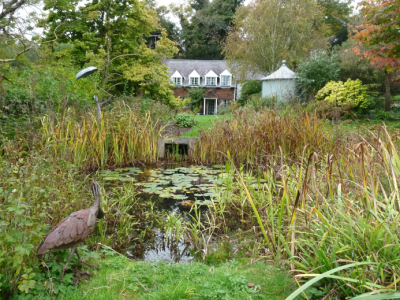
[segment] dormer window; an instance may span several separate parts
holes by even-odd
[[[177,86],[178,86],[182,85],[183,77],[177,70],[172,76],[171,79],[172,83],[176,85]]]
[[[192,86],[199,86],[200,84],[200,76],[197,72],[197,71],[194,70],[189,76],[189,84]]]
[[[179,77],[173,77],[173,83],[176,85],[181,85],[181,78]]]
[[[226,70],[220,75],[221,81],[221,86],[231,86],[232,78],[232,74]]]
[[[209,86],[216,86],[217,84],[217,74],[215,74],[212,70],[208,72],[205,77],[206,81],[206,85]]]

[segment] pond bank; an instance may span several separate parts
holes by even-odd
[[[84,281],[77,290],[65,296],[58,297],[58,299],[79,299],[84,300],[115,299],[203,299],[207,298],[230,299],[284,299],[293,291],[296,286],[290,275],[282,270],[260,262],[249,265],[234,260],[220,265],[212,266],[201,263],[181,264],[171,264],[147,262],[131,262],[124,257],[120,256],[101,260],[101,269],[88,281]]]

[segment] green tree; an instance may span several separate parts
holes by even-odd
[[[223,59],[222,48],[222,41],[226,38],[234,15],[237,9],[243,2],[243,0],[214,0],[211,2],[207,0],[198,0],[190,2],[190,7],[175,9],[176,14],[180,17],[180,24],[182,28],[180,40],[181,44],[181,57],[189,59]]]
[[[343,1],[339,0],[318,0],[318,4],[324,9],[325,16],[324,20],[329,29],[328,33],[332,37],[328,38],[332,46],[339,45],[346,41],[348,38],[348,24],[350,20],[350,16],[352,12],[351,0],[347,0]]]
[[[299,77],[299,86],[304,90],[306,94],[313,95],[330,81],[335,81],[339,80],[340,74],[340,65],[338,57],[336,55],[330,54],[325,51],[317,52],[311,53],[310,58],[301,62],[296,70],[296,73]]]
[[[248,80],[243,83],[240,96],[238,100],[239,104],[243,106],[249,99],[250,97],[251,96],[255,94],[261,93],[262,89],[262,85],[260,81],[256,80]]]
[[[241,80],[250,72],[255,73],[272,72],[280,66],[282,59],[291,64],[307,57],[311,50],[324,49],[328,46],[325,38],[326,28],[323,9],[314,0],[256,0],[247,5],[239,8],[233,20],[233,27],[228,36],[224,45],[224,51],[230,67]]]
[[[50,11],[45,23],[49,25],[46,31],[49,39],[53,33],[58,37],[55,47],[61,43],[72,45],[72,47],[65,47],[56,56],[60,58],[72,58],[79,67],[94,65],[101,71],[100,85],[109,92],[121,93],[125,90],[133,90],[136,95],[147,94],[169,103],[177,103],[173,96],[168,76],[168,68],[161,62],[165,59],[172,57],[177,50],[175,43],[168,39],[165,30],[160,27],[157,13],[153,10],[146,8],[145,3],[138,0],[107,0],[103,1],[93,0],[80,7],[77,0],[50,1],[44,8]],[[148,47],[146,37],[150,37],[155,30],[161,30],[160,35],[155,47]]]

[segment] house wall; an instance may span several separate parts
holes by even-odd
[[[208,98],[217,98],[220,100],[225,99],[223,100],[228,99],[233,100],[234,98],[235,89],[233,88],[205,88],[205,97]],[[183,87],[175,87],[174,90],[174,96],[177,97],[187,97],[188,93],[187,89]]]
[[[279,102],[280,101],[287,101],[294,98],[296,94],[296,81],[294,80],[266,80],[262,82],[262,97],[271,96],[277,96]]]

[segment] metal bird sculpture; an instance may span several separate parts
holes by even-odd
[[[41,259],[46,252],[50,250],[60,250],[71,249],[70,255],[65,265],[62,270],[61,283],[63,280],[64,274],[71,259],[74,253],[78,256],[79,262],[93,267],[95,266],[83,262],[78,252],[78,246],[94,229],[97,218],[103,218],[104,214],[100,206],[100,186],[94,179],[91,184],[91,189],[94,196],[94,203],[88,208],[81,210],[72,213],[55,226],[38,248],[37,253],[38,259]]]

